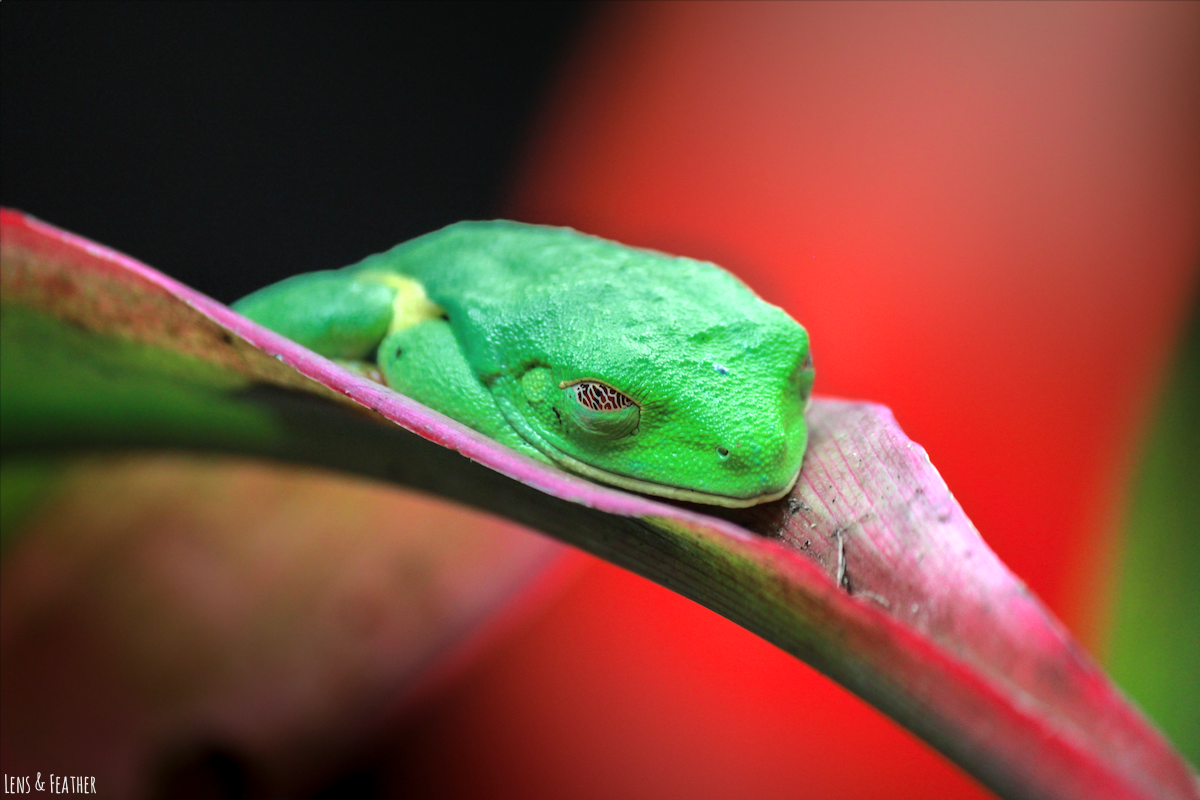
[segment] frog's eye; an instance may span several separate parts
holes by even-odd
[[[581,405],[595,412],[614,412],[635,405],[631,398],[608,385],[597,381],[581,381],[573,385],[575,399]]]
[[[563,406],[567,417],[578,427],[588,433],[606,438],[615,439],[628,435],[636,429],[640,418],[640,408],[631,398],[614,388],[600,381],[584,380],[563,386]]]

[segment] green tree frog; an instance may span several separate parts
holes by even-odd
[[[254,292],[233,305],[236,311],[328,358],[375,362],[386,385],[518,451],[585,477],[634,491],[692,502],[739,508],[777,499],[792,489],[808,442],[804,414],[814,377],[807,333],[802,326],[717,265],[622,245],[568,229],[495,221],[456,223],[342,269],[301,274]]]

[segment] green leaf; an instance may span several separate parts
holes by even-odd
[[[1193,763],[1200,762],[1200,630],[1200,386],[1200,314],[1193,314],[1190,328],[1180,348],[1143,453],[1128,513],[1107,665],[1118,683],[1138,701]]]

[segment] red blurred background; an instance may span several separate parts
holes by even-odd
[[[606,6],[560,81],[511,197],[513,218],[567,225],[625,242],[715,260],[807,325],[814,341],[818,393],[884,402],[929,455],[989,544],[1095,653],[1102,650],[1120,514],[1141,431],[1195,290],[1200,235],[1200,4],[686,4]],[[902,730],[808,668],[687,601],[602,563],[588,562],[576,585],[532,626],[484,663],[403,740],[392,785],[434,796],[577,797],[979,797],[988,793]]]

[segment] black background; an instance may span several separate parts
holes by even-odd
[[[223,302],[296,272],[341,266],[459,219],[496,217],[520,148],[550,83],[591,10],[580,3],[438,4],[178,3],[37,3],[1,2],[0,202],[123,251]]]
[[[0,202],[120,250],[224,302],[296,272],[340,266],[456,220],[497,216],[528,132],[561,65],[593,11],[583,3],[436,4],[175,3],[39,3],[4,1],[0,9]],[[198,745],[159,764],[160,796],[252,796],[253,768],[240,754]],[[381,769],[403,776],[405,747],[381,741],[328,785],[313,787],[314,797],[377,796]],[[421,737],[419,717],[384,737]]]

